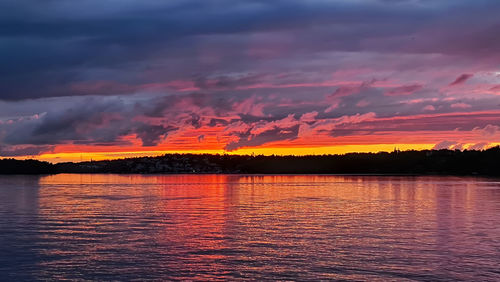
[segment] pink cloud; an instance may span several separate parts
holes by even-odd
[[[317,110],[312,112],[306,113],[301,116],[300,121],[303,122],[312,122],[316,121],[316,118],[318,114]]]
[[[357,105],[355,106],[360,107],[365,107],[369,105],[371,103],[365,100],[361,100],[355,104]]]
[[[337,127],[349,125],[353,125],[376,120],[376,114],[373,112],[362,114],[346,115],[336,118],[318,120],[312,124],[308,125],[309,124],[301,124],[299,131],[299,136],[304,137],[304,136],[313,135],[313,133],[320,131],[331,131],[336,129]]]
[[[247,114],[255,116],[264,116],[263,110],[266,105],[267,104],[261,103],[255,100],[259,100],[254,96],[251,97],[240,102],[234,103],[233,106],[233,110],[238,113]]]
[[[498,133],[500,133],[500,126],[499,126],[488,124],[483,128],[477,127],[473,129],[473,131],[478,133],[482,136],[487,137],[491,137],[497,134]]]
[[[428,105],[424,107],[423,110],[426,111],[435,111],[435,107],[432,105]]]
[[[459,143],[455,141],[449,141],[445,140],[445,141],[440,142],[436,144],[433,148],[434,150],[449,149],[450,149],[454,146],[458,145]]]
[[[295,119],[293,114],[291,114],[286,117],[280,120],[269,122],[260,122],[254,125],[250,132],[253,135],[258,135],[271,130],[278,128],[289,128],[294,126],[298,124],[299,122]]]
[[[466,109],[471,107],[471,105],[464,103],[455,103],[453,104],[449,107],[456,109]]]
[[[496,93],[494,94],[500,93],[500,84],[498,85],[497,85],[489,89],[489,91]]]
[[[477,143],[468,147],[468,150],[482,150],[486,148],[487,146],[488,148],[489,143],[487,142],[479,142],[481,143]]]

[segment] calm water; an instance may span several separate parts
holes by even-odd
[[[358,280],[452,280],[500,281],[500,181],[476,178],[430,177],[306,176],[185,175],[171,176],[112,175],[57,175],[44,177],[0,176],[0,280],[94,279],[103,280],[155,279],[204,280],[214,279],[299,280],[337,279]]]

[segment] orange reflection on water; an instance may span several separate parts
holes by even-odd
[[[296,175],[95,175],[62,174],[40,178],[38,218],[42,222],[39,239],[45,242],[44,254],[58,259],[42,263],[43,268],[69,274],[79,268],[94,270],[97,279],[109,279],[125,270],[133,277],[172,279],[202,279],[248,277],[258,279],[287,279],[286,273],[293,273],[297,279],[310,277],[307,272],[323,279],[376,279],[380,273],[407,273],[418,275],[422,272],[449,271],[450,265],[442,265],[443,257],[456,254],[466,257],[470,254],[457,247],[462,245],[489,255],[495,252],[496,245],[489,243],[500,232],[484,222],[494,222],[498,217],[492,212],[498,209],[498,194],[495,189],[499,183],[478,179],[435,177],[387,177],[363,176]],[[491,259],[482,257],[478,263],[490,268]],[[453,278],[469,278],[473,276],[457,276]],[[142,276],[132,276],[139,271]],[[397,275],[384,278],[394,279]],[[351,271],[338,271],[345,268]]]

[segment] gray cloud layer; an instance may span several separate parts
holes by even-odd
[[[497,18],[500,7],[499,2],[494,0],[464,1],[300,1],[296,0],[278,1],[238,1],[218,0],[158,1],[154,0],[136,1],[93,0],[79,1],[54,0],[41,2],[37,0],[8,0],[0,2],[0,99],[13,100],[42,97],[75,95],[124,94],[136,92],[134,86],[168,80],[204,77],[217,73],[228,73],[246,71],[260,71],[263,66],[271,72],[290,67],[308,68],[315,56],[324,52],[360,52],[444,54],[477,58],[488,56],[497,59],[500,42],[497,35],[500,26]],[[111,81],[119,85],[126,84],[130,87],[109,87],[105,89],[75,90],[76,83],[93,83],[97,81]],[[314,68],[319,72],[321,65]]]

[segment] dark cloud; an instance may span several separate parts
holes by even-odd
[[[56,146],[20,146],[4,147],[0,146],[0,156],[3,157],[29,156],[35,156],[40,154],[43,153],[51,152],[55,147]]]
[[[474,76],[472,75],[474,74],[463,74],[458,77],[452,82],[448,85],[450,86],[454,86],[463,84],[469,79]]]
[[[419,84],[412,84],[410,85],[406,85],[398,87],[393,88],[385,92],[385,95],[388,96],[393,96],[408,95],[412,94],[417,91],[421,90],[423,87],[423,85]]]
[[[156,125],[144,124],[140,124],[133,129],[133,131],[142,141],[142,146],[154,146],[158,144],[169,132],[174,131],[179,128],[171,126]]]
[[[240,134],[238,134],[239,140],[228,144],[225,146],[225,150],[232,151],[244,147],[254,147],[275,141],[292,140],[298,137],[299,125],[295,125],[290,127],[285,128],[275,127],[271,129],[262,132],[258,134],[252,134],[250,130]]]
[[[339,98],[356,94],[362,91],[370,88],[376,81],[377,80],[373,80],[368,82],[364,82],[358,85],[343,86],[336,89],[334,93],[328,96],[330,98]]]
[[[119,139],[124,136],[134,134],[142,140],[143,146],[154,146],[171,132],[177,130],[176,126],[150,123],[133,119],[145,114],[134,110],[138,109],[118,99],[103,100],[88,98],[78,105],[63,109],[52,109],[48,112],[35,118],[23,119],[3,125],[5,133],[3,140],[3,144],[14,145],[30,144],[41,145],[66,144],[107,145],[112,146],[131,144]]]
[[[500,41],[496,35],[498,28],[497,16],[500,4],[494,0],[466,1],[398,1],[398,5],[387,1],[360,2],[356,1],[263,1],[259,0],[237,1],[222,0],[212,1],[191,0],[183,1],[128,1],[120,4],[110,0],[66,1],[4,0],[0,5],[0,99],[5,100],[60,96],[129,94],[140,92],[148,85],[181,79],[192,79],[193,85],[203,90],[218,91],[248,86],[266,80],[266,75],[286,69],[300,69],[320,73],[328,69],[334,71],[345,63],[337,60],[319,60],[313,57],[330,52],[337,52],[362,59],[365,54],[443,54],[467,59],[488,58],[490,63],[498,62],[498,51]]]
[[[218,118],[211,118],[207,125],[211,127],[219,126],[225,126],[231,123],[231,121],[227,121],[226,119]]]

